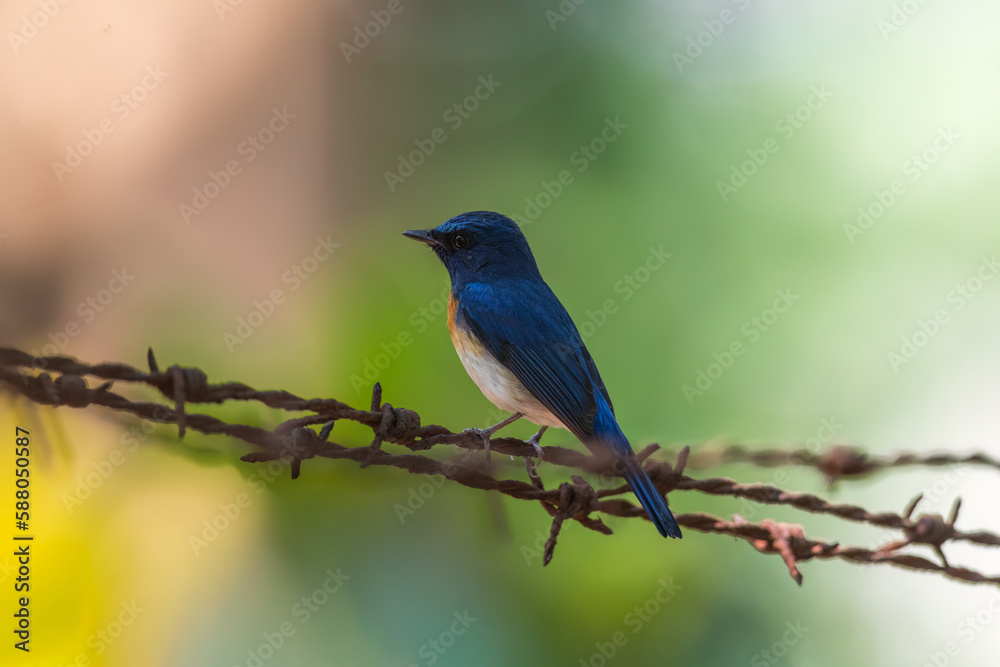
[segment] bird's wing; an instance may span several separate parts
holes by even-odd
[[[472,283],[465,286],[460,295],[457,316],[484,345],[551,412],[578,437],[585,440],[594,434],[594,418],[598,411],[597,392],[601,393],[609,407],[611,402],[597,369],[572,320],[565,309],[545,283],[534,281],[505,281],[496,284]]]

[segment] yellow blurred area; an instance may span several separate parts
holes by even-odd
[[[92,665],[121,664],[121,656],[146,656],[142,664],[166,664],[151,657],[170,655],[173,638],[187,629],[192,608],[203,595],[226,595],[251,575],[252,568],[266,566],[268,553],[253,553],[252,545],[259,541],[266,504],[237,474],[193,466],[145,440],[143,429],[125,429],[109,421],[91,419],[79,413],[19,408],[16,422],[3,423],[4,431],[13,431],[14,423],[30,430],[31,512],[31,558],[30,593],[33,633],[30,644],[33,665]],[[15,467],[11,449],[5,447],[4,470]],[[4,561],[5,583],[12,581],[11,558]],[[62,437],[72,442],[72,453],[66,454]],[[245,507],[237,504],[242,495],[253,496]]]

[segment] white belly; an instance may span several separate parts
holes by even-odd
[[[457,352],[467,372],[486,397],[500,409],[512,413],[520,412],[527,419],[535,424],[565,428],[561,421],[550,412],[517,378],[512,372],[495,360],[478,342],[467,339],[455,342]]]

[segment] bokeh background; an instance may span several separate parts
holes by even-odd
[[[1000,242],[997,4],[984,2],[544,2],[475,3],[396,0],[368,3],[164,2],[13,0],[0,6],[0,202],[0,344],[140,365],[150,345],[162,364],[198,365],[211,377],[367,405],[372,378],[383,383],[385,400],[456,430],[498,419],[456,360],[440,314],[446,274],[432,254],[398,235],[476,208],[504,211],[522,223],[547,280],[582,327],[633,443],[700,444],[717,437],[758,446],[852,442],[875,452],[983,449],[998,455],[1000,281],[992,268]],[[30,657],[3,645],[3,665],[698,665],[992,665],[1000,637],[997,589],[885,568],[820,562],[804,564],[805,585],[797,589],[778,558],[762,556],[740,541],[688,531],[682,542],[666,542],[644,521],[611,519],[612,538],[569,524],[548,568],[532,555],[550,520],[538,507],[392,471],[312,459],[299,478],[261,483],[261,471],[237,460],[245,445],[130,420],[98,410],[41,410],[0,394],[3,439],[19,424],[34,431],[34,634]],[[922,511],[944,512],[962,496],[961,528],[997,530],[997,474],[964,468],[901,471],[827,491],[814,471],[792,469],[784,486],[892,512],[923,491]],[[858,525],[691,493],[673,493],[674,510],[802,521],[809,534],[870,547],[896,537]],[[736,341],[746,350],[699,395],[683,391]],[[948,545],[951,561],[997,574],[1000,561],[989,549]],[[285,298],[247,338],[227,338],[279,288]],[[252,405],[213,412],[271,427],[284,417]],[[733,465],[720,472],[745,481],[773,482],[774,471]],[[240,498],[250,501],[215,537],[205,529]],[[337,426],[342,443],[366,445],[371,433]],[[12,604],[10,556],[0,559],[5,605]],[[766,313],[782,290],[794,300],[776,319]],[[547,444],[573,445],[567,432],[549,432]],[[543,480],[556,485],[564,472],[542,465]],[[516,424],[509,433],[527,437],[531,424]]]

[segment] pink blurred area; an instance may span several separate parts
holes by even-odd
[[[329,35],[340,18],[337,3],[285,3],[230,0],[157,2],[22,0],[0,4],[0,23],[4,37],[0,70],[0,343],[40,349],[74,320],[82,330],[61,353],[84,357],[112,357],[122,337],[160,317],[179,327],[178,317],[219,310],[218,303],[239,304],[223,316],[227,322],[251,300],[273,288],[277,276],[314,247],[316,236],[338,231],[337,128],[346,125],[336,104],[330,64],[337,47]],[[80,304],[115,286],[113,272],[124,268],[135,280],[90,322]]]

